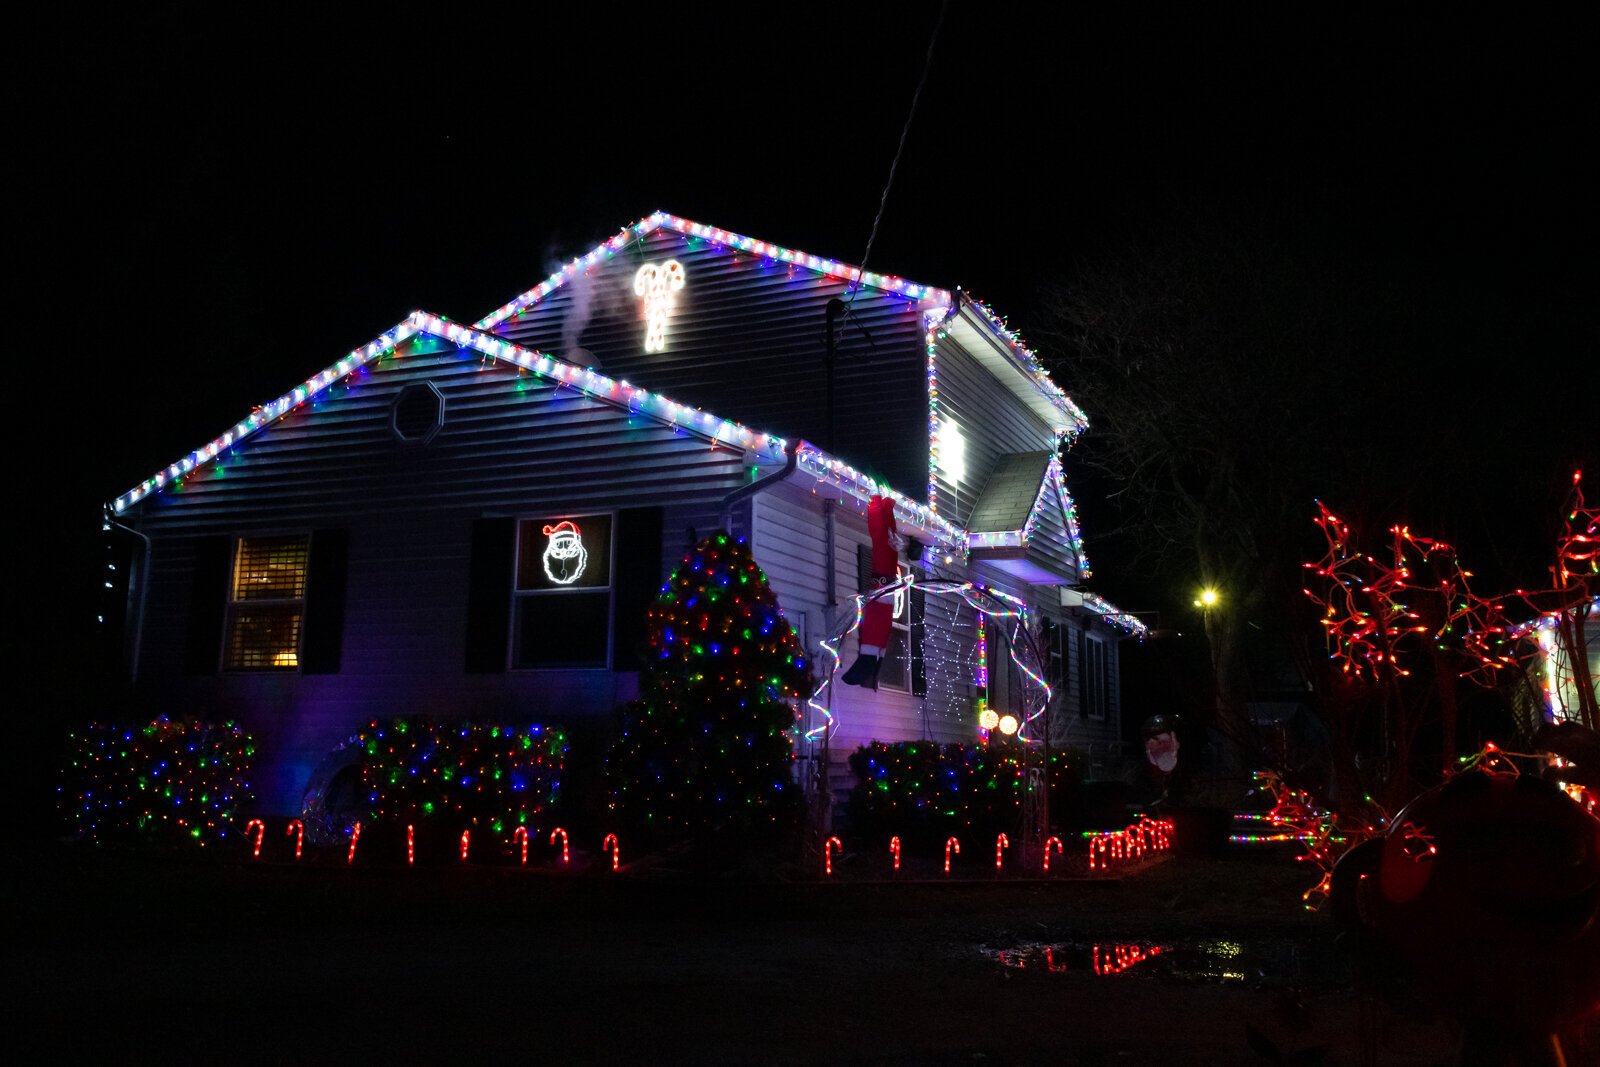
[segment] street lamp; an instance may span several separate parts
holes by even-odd
[[[1215,589],[1209,588],[1205,588],[1199,593],[1199,598],[1193,602],[1196,607],[1210,608],[1215,606],[1219,600],[1219,595]]]

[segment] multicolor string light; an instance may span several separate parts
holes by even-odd
[[[142,839],[190,842],[205,846],[232,833],[239,809],[251,800],[250,772],[255,756],[255,739],[234,723],[184,722],[160,716],[139,729],[96,723],[69,732],[66,762],[58,791],[58,808],[73,832],[95,842]]]

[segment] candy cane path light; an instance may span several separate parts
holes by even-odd
[[[995,864],[997,871],[1002,870],[1004,851],[1010,844],[1008,837],[1005,833],[998,834],[996,845],[996,857]]]
[[[956,855],[960,853],[960,847],[958,839],[953,835],[947,839],[945,850],[944,870],[946,874],[950,873],[951,867],[951,857],[953,851]]]
[[[1046,840],[1044,845],[1043,866],[1043,872],[1048,873],[1050,866],[1050,857],[1052,845],[1059,855],[1062,851],[1062,843],[1059,837],[1052,836]]]
[[[525,866],[527,862],[528,838],[528,832],[526,826],[517,826],[513,832],[513,844],[520,843],[521,854],[520,859],[521,865]]]
[[[254,829],[255,835],[253,857],[259,859],[266,827],[264,821],[257,819],[250,819],[246,826],[247,835]]]
[[[292,834],[296,836],[295,849],[295,860],[299,861],[302,854],[304,831],[304,823],[299,819],[292,819],[286,828],[286,834]]]
[[[620,855],[620,848],[617,835],[612,833],[606,835],[602,845],[602,851],[610,850],[612,855],[612,868],[614,872],[619,869]]]
[[[836,847],[842,851],[842,840],[836,836],[831,836],[825,843],[825,874],[831,876],[833,872],[832,867],[832,859],[833,851]]]
[[[554,844],[558,836],[560,837],[562,846],[562,861],[564,864],[570,862],[569,845],[569,838],[567,833],[563,828],[557,827],[552,832],[549,843]]]
[[[349,850],[347,856],[347,864],[353,864],[361,832],[361,824],[358,820],[353,825]]]
[[[893,868],[896,872],[900,869],[901,847],[901,840],[899,836],[895,836],[891,838],[889,847],[893,858]]]

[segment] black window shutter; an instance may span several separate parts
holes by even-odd
[[[913,585],[910,594],[910,637],[912,656],[912,694],[925,697],[927,690],[925,657],[924,653],[926,632],[925,621],[925,592]]]
[[[467,612],[465,669],[466,673],[493,673],[505,671],[508,653],[516,523],[512,517],[475,519],[472,529]]]
[[[219,670],[233,557],[233,537],[225,535],[197,538],[191,575],[191,595],[186,646],[185,669],[187,674],[214,674]]]
[[[1088,642],[1086,632],[1081,630],[1077,634],[1078,681],[1079,685],[1079,718],[1087,718],[1089,714],[1089,703]]]
[[[858,593],[865,594],[869,593],[873,590],[872,573],[872,549],[870,545],[857,545],[858,581]]]
[[[642,667],[644,647],[647,637],[646,614],[661,591],[663,512],[659,506],[621,510],[616,517],[616,564],[613,574],[612,661],[614,670],[638,670]]]
[[[309,550],[307,596],[301,668],[304,674],[332,674],[340,672],[345,614],[349,529],[335,528],[312,531]]]

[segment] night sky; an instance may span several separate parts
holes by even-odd
[[[20,92],[23,197],[12,202],[30,278],[26,339],[55,358],[29,378],[30,405],[53,422],[11,421],[17,455],[46,494],[43,518],[26,520],[43,588],[24,627],[56,654],[82,613],[68,591],[94,579],[97,507],[419,307],[470,322],[633,220],[660,209],[825,256],[860,262],[938,11],[935,5],[832,8],[746,5],[699,17],[679,8],[598,7],[588,20],[529,7],[513,22],[464,23],[443,16],[376,26],[321,21],[286,26],[133,11],[43,33]],[[929,284],[966,287],[1026,330],[1047,282],[1128,242],[1211,212],[1254,219],[1338,278],[1361,277],[1417,309],[1406,361],[1381,379],[1353,385],[1329,367],[1330,404],[1392,406],[1401,443],[1408,411],[1421,406],[1458,412],[1447,447],[1483,473],[1463,494],[1549,501],[1575,462],[1596,451],[1597,300],[1592,25],[1488,25],[1326,8],[1327,22],[1274,14],[1218,22],[1144,13],[1035,15],[957,0],[944,25],[869,265]],[[1106,575],[1109,592],[1161,600]],[[1093,550],[1097,502],[1080,501]]]

